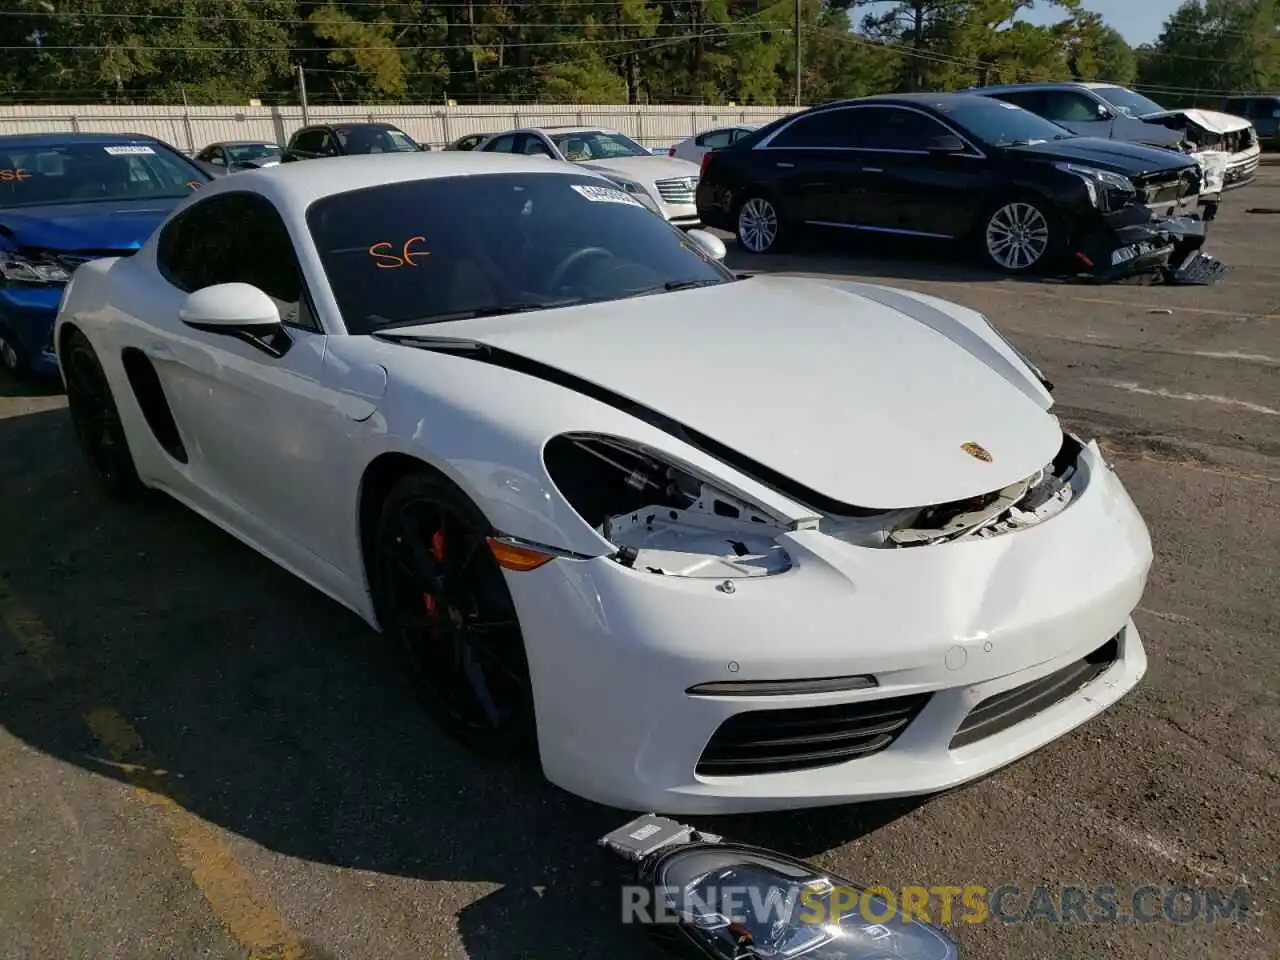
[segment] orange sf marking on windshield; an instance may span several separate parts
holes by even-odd
[[[31,178],[31,174],[24,169],[0,169],[0,182],[7,182],[16,181],[21,182]]]
[[[396,269],[408,266],[413,267],[418,265],[414,258],[423,258],[431,255],[426,251],[416,251],[411,249],[415,243],[425,243],[426,239],[422,236],[414,236],[403,242],[399,257],[393,253],[393,244],[389,241],[374,243],[368,250],[369,254],[376,259],[376,266],[380,269]]]

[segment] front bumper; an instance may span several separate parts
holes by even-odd
[[[1110,282],[1140,275],[1163,271],[1174,277],[1191,258],[1211,259],[1199,254],[1207,236],[1207,222],[1216,212],[1216,202],[1192,198],[1193,203],[1180,202],[1175,211],[1195,209],[1195,213],[1169,213],[1167,208],[1131,207],[1106,216],[1101,226],[1079,238],[1075,250],[1076,263],[1090,279],[1099,282]]]
[[[63,289],[62,285],[40,285],[8,284],[0,286],[0,328],[4,329],[6,338],[17,348],[22,368],[25,372],[42,377],[54,376],[59,372],[53,342],[54,325]]]
[[[1261,155],[1261,146],[1255,146],[1249,150],[1233,155],[1227,165],[1224,181],[1224,190],[1236,189],[1251,184],[1256,178]]]
[[[548,780],[575,794],[622,809],[687,814],[713,814],[811,807],[935,792],[979,778],[1047,744],[1105,709],[1135,686],[1146,670],[1145,652],[1129,618],[1144,589],[1153,554],[1147,529],[1126,491],[1092,445],[1081,456],[1089,484],[1063,513],[1041,525],[996,538],[899,550],[858,548],[810,530],[780,537],[795,566],[779,576],[740,581],[730,593],[708,580],[660,576],[625,568],[607,559],[557,560],[531,572],[506,575],[521,619],[534,684],[541,761]],[[697,772],[705,750],[728,718],[752,710],[829,708],[906,696],[928,700],[892,744],[870,755],[817,767],[722,776]],[[1049,676],[1081,660],[1121,633],[1111,665],[1070,695],[977,742],[951,745],[968,711],[989,697]],[[712,681],[823,678],[874,675],[878,685],[864,690],[759,696],[696,696],[687,688]]]

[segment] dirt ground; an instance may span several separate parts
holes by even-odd
[[[466,755],[435,734],[414,704],[393,658],[357,619],[194,516],[168,502],[125,509],[108,503],[86,482],[60,395],[0,380],[0,957],[30,958],[604,958],[635,960],[654,955],[642,939],[621,927],[615,869],[593,842],[627,818]],[[1000,280],[934,251],[852,250],[747,261],[731,249],[730,262],[746,268],[866,278],[937,294],[986,312],[1054,379],[1063,419],[1103,444],[1148,520],[1158,557],[1137,620],[1151,660],[1142,686],[1105,715],[996,776],[946,795],[912,802],[719,821],[712,826],[734,838],[809,857],[862,883],[1016,887],[1004,910],[1016,920],[1035,885],[1113,886],[1123,915],[1134,890],[1152,884],[1151,913],[1170,886],[1247,890],[1251,908],[1235,922],[951,922],[965,958],[1262,960],[1277,955],[1280,769],[1280,218],[1248,208],[1280,208],[1280,167],[1265,168],[1260,182],[1230,196],[1208,247],[1233,268],[1220,288],[1089,286]]]

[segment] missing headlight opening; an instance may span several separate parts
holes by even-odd
[[[783,572],[791,567],[791,560],[775,539],[793,526],[772,516],[732,494],[628,442],[602,436],[562,435],[550,440],[544,454],[547,469],[563,495],[586,522],[619,548],[613,559],[626,566],[662,575],[715,578],[761,577]]]
[[[768,576],[790,570],[793,561],[777,539],[795,527],[655,454],[625,440],[595,435],[560,435],[549,442],[544,453],[547,469],[561,492],[583,519],[617,548],[611,559],[630,568],[661,575],[731,579]],[[823,515],[817,527],[822,533],[860,548],[907,548],[971,539],[987,539],[1044,523],[1065,510],[1088,479],[1080,463],[1083,445],[1066,432],[1055,460],[1029,477],[992,492],[959,501],[849,516]]]

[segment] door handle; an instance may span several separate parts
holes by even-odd
[[[787,169],[794,168],[795,164],[787,162],[778,162],[774,165],[778,168],[785,168]]]
[[[862,167],[860,172],[871,173],[882,173],[884,168],[869,167]]]

